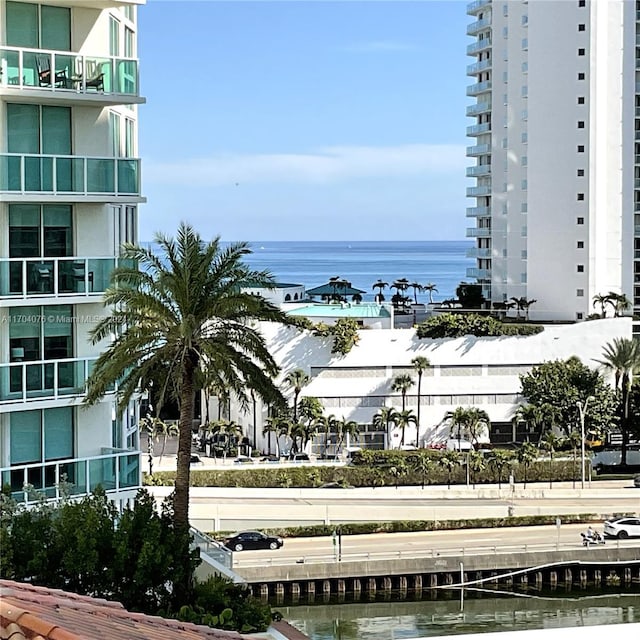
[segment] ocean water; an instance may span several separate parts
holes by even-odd
[[[379,279],[390,284],[401,277],[423,285],[429,283],[436,284],[437,292],[432,293],[434,301],[455,297],[455,289],[461,281],[474,281],[466,277],[466,269],[475,265],[474,261],[466,257],[467,250],[475,245],[471,241],[251,241],[252,253],[246,257],[246,262],[255,270],[269,270],[278,282],[304,284],[307,289],[324,284],[333,276],[350,281],[353,287],[365,290],[364,300],[372,300],[376,292],[371,287]],[[417,294],[417,302],[428,302],[429,297],[427,292]],[[383,292],[388,301],[394,291],[387,288]],[[413,289],[409,288],[407,294],[413,298]]]

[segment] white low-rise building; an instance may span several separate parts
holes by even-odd
[[[358,446],[376,448],[401,446],[399,430],[394,430],[387,436],[384,431],[375,431],[371,426],[373,416],[384,406],[402,409],[402,395],[391,390],[394,377],[403,374],[411,375],[415,383],[405,396],[406,407],[417,413],[417,374],[410,361],[417,356],[426,356],[432,365],[422,375],[420,406],[420,433],[409,427],[405,434],[405,444],[443,442],[449,434],[449,427],[444,420],[445,414],[459,407],[476,407],[487,412],[492,422],[491,441],[506,442],[514,439],[512,420],[518,405],[522,403],[520,377],[542,362],[578,356],[588,366],[597,366],[595,360],[602,357],[603,347],[615,338],[631,338],[631,318],[611,318],[570,325],[547,325],[541,333],[532,336],[476,337],[470,336],[454,339],[419,339],[413,329],[363,330],[357,345],[345,356],[331,354],[332,338],[315,337],[309,332],[274,324],[263,324],[263,330],[269,349],[282,369],[282,379],[293,369],[302,368],[312,379],[301,391],[301,397],[312,396],[319,398],[325,409],[325,414],[356,421],[362,426]],[[245,412],[232,404],[229,417],[244,427],[245,434],[262,450],[268,449],[262,433],[268,410],[256,402],[255,421],[252,406]],[[294,390],[284,389],[291,399]]]

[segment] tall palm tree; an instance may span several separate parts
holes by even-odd
[[[601,316],[602,318],[606,317],[606,310],[605,308],[608,302],[608,296],[606,295],[598,294],[593,297],[593,305],[594,309],[599,304],[601,311]]]
[[[499,488],[501,490],[502,475],[502,471],[507,464],[510,460],[510,456],[503,450],[497,449],[492,451],[491,457],[489,458],[489,462],[496,470]]]
[[[410,410],[403,410],[398,413],[396,417],[396,425],[401,428],[401,446],[405,444],[405,429],[412,424],[417,427],[417,418],[413,411],[409,409]]]
[[[285,384],[287,384],[289,388],[293,388],[294,392],[293,407],[293,419],[296,423],[298,416],[298,399],[303,387],[307,385],[311,380],[310,376],[302,369],[297,368],[287,374],[284,379]]]
[[[527,441],[520,446],[517,452],[517,458],[519,463],[523,466],[524,474],[524,488],[526,488],[527,480],[527,471],[531,464],[536,461],[538,450],[533,444]]]
[[[372,288],[373,290],[377,289],[379,290],[375,297],[375,301],[380,302],[384,301],[383,291],[388,285],[388,283],[378,279],[377,282],[373,283]]]
[[[438,292],[436,285],[430,282],[424,285],[423,286],[423,290],[428,292],[429,296],[429,303],[432,304],[433,302],[433,292]]]
[[[421,424],[420,418],[421,416],[421,382],[424,371],[431,366],[431,362],[427,357],[421,356],[416,356],[410,361],[418,375],[417,390],[417,442],[419,447],[420,437],[419,439],[420,433],[419,432]]]
[[[402,410],[405,411],[406,398],[406,394],[413,384],[413,380],[409,374],[402,374],[395,377],[392,382],[391,389],[394,393],[400,391],[402,399]]]
[[[580,429],[573,429],[569,434],[565,441],[568,443],[572,450],[573,468],[573,488],[575,489],[576,486],[578,466],[577,464],[578,456],[578,450],[582,445],[582,435]]]
[[[433,463],[426,451],[421,451],[411,459],[411,466],[412,470],[421,475],[421,483],[422,489],[424,489],[426,479],[433,467]]]
[[[104,294],[104,303],[111,308],[111,315],[100,322],[90,334],[94,344],[115,338],[97,360],[87,381],[86,404],[96,404],[117,382],[119,407],[123,410],[140,387],[145,389],[155,370],[165,370],[179,401],[180,409],[177,466],[173,504],[174,524],[179,528],[188,529],[190,463],[195,396],[204,385],[220,381],[233,392],[242,405],[248,405],[247,389],[253,389],[265,402],[283,405],[284,398],[272,379],[280,372],[253,320],[288,322],[284,313],[262,297],[241,292],[242,283],[250,281],[258,286],[273,287],[273,279],[267,272],[251,270],[242,260],[250,251],[247,243],[235,243],[222,248],[219,237],[205,243],[195,229],[181,222],[175,239],[159,233],[154,237],[160,256],[150,249],[128,244],[123,245],[121,253],[127,262],[112,273],[111,285]],[[202,385],[196,384],[196,371],[204,371]]]
[[[392,407],[382,407],[373,417],[372,423],[374,428],[380,429],[383,426],[385,430],[386,440],[386,447],[390,449],[390,434],[389,432],[391,424],[396,424],[398,412]]]
[[[421,292],[425,289],[422,287],[424,286],[419,283],[414,281],[409,284],[409,288],[410,287],[413,289],[414,295],[414,301],[416,305],[418,303],[417,298],[417,292]]]
[[[489,435],[491,423],[490,418],[487,412],[476,407],[470,407],[467,411],[467,430],[471,443],[474,445],[478,444],[479,440],[482,435]]]
[[[337,426],[338,418],[333,414],[326,416],[323,415],[319,416],[316,422],[316,428],[318,433],[324,433],[323,459],[326,459],[328,446],[331,433],[337,433]]]
[[[474,490],[476,485],[476,478],[479,473],[483,471],[486,467],[485,459],[481,452],[474,450],[468,452],[467,459],[467,463],[469,467],[469,471],[470,479],[472,483]]]
[[[526,404],[518,406],[514,418],[515,422],[524,422],[527,427],[526,441],[529,441],[529,435],[531,431],[537,432],[542,436],[542,429],[544,422],[544,417],[543,412],[539,406],[531,404]]]
[[[468,436],[468,428],[470,417],[468,408],[462,407],[457,407],[455,410],[446,412],[443,420],[450,422],[449,431],[449,438],[458,440],[458,452],[462,448],[460,443],[464,436]]]
[[[539,443],[539,447],[549,452],[549,485],[551,489],[553,485],[553,455],[560,445],[560,440],[551,429],[544,434]]]
[[[640,372],[640,348],[636,340],[625,338],[615,338],[612,342],[605,345],[602,360],[596,360],[603,368],[614,375],[614,388],[620,393],[620,429],[622,433],[621,456],[620,466],[627,466],[627,453],[629,438],[629,400],[631,387],[635,376]]]
[[[460,457],[458,452],[453,450],[449,450],[442,452],[438,460],[438,464],[444,468],[447,472],[447,481],[448,489],[450,489],[451,483],[451,475],[453,470],[460,462]]]
[[[522,299],[521,300],[521,306],[525,313],[525,320],[528,321],[529,319],[529,309],[532,305],[536,303],[538,301],[535,299],[528,299],[524,298]]]
[[[279,436],[281,429],[282,416],[276,415],[267,418],[263,426],[262,435],[268,437],[268,453],[271,454],[271,434],[275,434],[276,452],[277,457],[280,457]]]
[[[337,443],[336,454],[338,454],[344,443],[346,437],[348,437],[350,443],[351,439],[357,441],[359,436],[359,426],[357,421],[341,419],[336,421],[335,425],[337,432]]]

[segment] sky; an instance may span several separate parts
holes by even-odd
[[[150,0],[138,9],[141,92],[148,102],[140,107],[139,143],[145,204],[140,207],[140,240],[149,240],[157,230],[173,235],[180,220],[188,220],[206,239],[219,235],[224,240],[461,240],[465,238],[466,168],[465,147],[473,142],[465,136],[465,127],[473,123],[465,115],[467,85],[466,66],[474,61],[466,55],[467,3],[457,0],[333,0]]]

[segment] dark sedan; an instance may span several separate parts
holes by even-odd
[[[250,550],[257,549],[268,549],[275,550],[283,547],[283,539],[279,537],[269,536],[257,531],[245,531],[226,538],[224,543],[226,547],[234,551]]]

